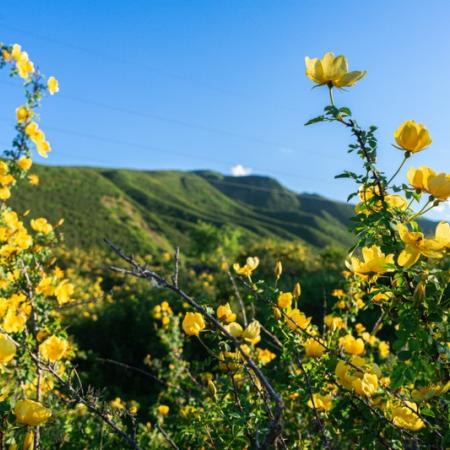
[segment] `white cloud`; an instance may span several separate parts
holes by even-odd
[[[251,174],[252,173],[252,169],[247,167],[242,166],[241,164],[238,164],[232,167],[231,168],[231,172],[233,176],[237,177],[242,176],[246,176]]]
[[[436,220],[443,220],[450,221],[450,201],[440,203],[437,207],[433,208],[427,216],[431,219]]]

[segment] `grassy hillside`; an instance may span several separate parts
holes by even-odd
[[[132,251],[150,252],[156,249],[171,249],[173,245],[188,246],[188,234],[200,219],[217,225],[230,224],[240,228],[246,236],[278,237],[287,240],[300,239],[319,248],[331,244],[349,246],[353,241],[347,229],[353,206],[331,201],[316,195],[297,194],[285,188],[275,180],[267,177],[253,176],[234,178],[212,172],[150,171],[112,170],[93,168],[69,168],[38,166],[34,169],[41,179],[41,184],[36,187],[27,186],[16,193],[13,205],[20,210],[31,209],[31,216],[47,216],[54,224],[62,217],[66,220],[63,228],[67,246],[88,249],[100,247],[104,238],[109,238]]]

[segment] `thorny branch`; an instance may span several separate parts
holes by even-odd
[[[206,318],[206,320],[222,333],[237,349],[248,366],[262,385],[274,404],[274,413],[269,425],[269,429],[262,444],[258,448],[261,450],[269,449],[277,442],[282,432],[282,424],[281,424],[283,408],[283,403],[282,399],[253,360],[243,349],[239,340],[229,333],[217,319],[213,315],[209,314],[205,308],[199,304],[175,284],[169,282],[164,278],[155,272],[141,265],[133,258],[125,254],[121,249],[111,242],[107,240],[105,241],[117,255],[131,266],[131,269],[112,266],[111,269],[117,272],[145,279],[151,280],[161,287],[166,288],[175,293]]]

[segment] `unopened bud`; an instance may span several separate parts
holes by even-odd
[[[280,320],[282,316],[281,313],[280,309],[276,307],[273,307],[273,313],[276,320]]]
[[[301,286],[299,282],[298,281],[295,285],[292,293],[294,298],[298,299],[301,295]]]
[[[277,261],[274,268],[274,272],[277,280],[279,279],[282,273],[282,269],[283,270],[281,261]]]
[[[424,282],[420,281],[417,285],[414,292],[414,300],[418,302],[422,302],[425,296],[426,291],[426,287]]]
[[[212,379],[208,380],[208,388],[212,396],[215,397],[217,393],[217,389],[213,381],[211,380]]]

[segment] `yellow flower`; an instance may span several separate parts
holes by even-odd
[[[160,405],[157,410],[159,415],[164,416],[168,414],[170,409],[169,406],[165,405]]]
[[[236,320],[236,314],[232,311],[230,306],[228,302],[224,305],[219,305],[217,309],[217,318],[220,320],[228,323],[233,322]]]
[[[293,294],[289,292],[281,292],[278,297],[277,302],[279,307],[282,308],[287,309],[291,307],[293,298]]]
[[[28,79],[30,75],[34,72],[34,67],[33,63],[29,59],[27,52],[22,52],[18,53],[13,49],[12,55],[16,62],[16,66],[19,76],[24,79]]]
[[[357,395],[364,395],[370,398],[378,389],[378,378],[376,374],[366,373],[360,378],[356,377],[352,382],[352,386]]]
[[[33,114],[31,110],[30,110],[25,106],[21,106],[16,109],[16,117],[17,121],[19,124],[23,124],[29,121]]]
[[[235,322],[231,322],[231,323],[227,325],[224,327],[232,336],[237,338],[241,336],[243,332],[243,328],[242,327],[239,323]]]
[[[69,302],[74,291],[74,289],[73,285],[66,280],[62,280],[55,289],[55,295],[57,299],[58,304],[61,305]]]
[[[308,338],[304,344],[305,355],[309,357],[317,358],[321,357],[326,350],[324,346],[314,338]]]
[[[389,348],[389,343],[384,341],[381,341],[378,346],[379,353],[380,357],[381,358],[385,359],[386,358],[389,356],[390,349]]]
[[[267,349],[256,348],[257,356],[258,360],[261,364],[265,365],[269,363],[274,359],[276,358],[276,355],[269,350]]]
[[[409,183],[418,190],[426,191],[438,200],[443,201],[447,200],[450,196],[450,174],[442,173],[437,174],[434,170],[426,166],[422,166],[417,169],[413,167],[409,169],[407,176]]]
[[[255,345],[259,342],[261,338],[260,335],[261,327],[260,323],[256,320],[254,320],[248,325],[242,334],[243,339],[251,344]]]
[[[332,397],[328,395],[322,395],[316,393],[312,395],[312,399],[308,400],[307,404],[310,408],[314,408],[318,410],[328,411],[331,410],[332,406]]]
[[[30,184],[33,185],[38,185],[40,180],[39,179],[38,175],[34,174],[30,174],[29,176],[28,174],[28,179]]]
[[[363,353],[364,351],[364,341],[360,338],[355,339],[352,335],[349,334],[345,336],[340,338],[339,339],[339,344],[344,350],[346,352],[353,355],[359,355]]]
[[[47,83],[47,87],[50,94],[53,95],[58,92],[59,92],[59,85],[58,80],[54,77],[52,76],[48,78]]]
[[[399,224],[397,228],[401,239],[405,245],[405,249],[400,254],[398,258],[398,264],[404,268],[408,268],[412,266],[417,262],[421,255],[431,258],[441,258],[443,255],[442,251],[444,250],[448,243],[447,238],[447,224],[441,222],[436,228],[434,239],[425,239],[423,233],[419,232],[411,232],[404,224]]]
[[[4,333],[0,333],[0,364],[6,364],[13,359],[16,353],[16,346],[14,342],[5,334]]]
[[[199,336],[199,333],[206,327],[204,319],[202,315],[198,313],[187,312],[184,318],[182,323],[182,327],[185,333],[189,336]]]
[[[379,246],[374,245],[370,247],[365,247],[362,249],[363,261],[356,257],[351,257],[351,263],[348,267],[354,272],[360,274],[367,274],[371,273],[380,274],[393,270],[386,267],[387,264],[394,264],[394,254],[385,255],[381,250]]]
[[[311,319],[311,317],[306,317],[304,313],[299,310],[300,309],[295,308],[287,314],[286,322],[288,326],[291,330],[296,330],[297,328],[306,329],[310,323]]]
[[[40,233],[47,234],[48,234],[53,231],[53,228],[51,224],[49,224],[45,218],[40,218],[36,219],[32,219],[30,223],[33,230]]]
[[[15,411],[16,419],[19,423],[32,426],[37,426],[41,425],[47,421],[52,415],[50,410],[44,407],[41,403],[34,401],[26,399],[17,401],[15,407]]]
[[[353,86],[356,82],[364,77],[368,73],[365,71],[355,71],[349,72],[348,67],[348,63],[346,57],[342,55],[336,56],[331,52],[329,52],[324,55],[322,59],[305,57],[306,73],[307,77],[311,79],[315,83],[319,85],[325,85],[334,86],[340,88]]]
[[[116,397],[115,399],[110,402],[110,406],[115,409],[122,410],[126,409],[126,405],[124,401],[119,397]]]
[[[17,163],[18,167],[22,170],[29,170],[32,165],[32,161],[31,158],[23,157],[17,161]]]
[[[407,120],[400,125],[398,129],[394,133],[394,137],[397,145],[403,149],[413,153],[419,152],[429,146],[433,142],[428,131],[424,125],[416,123],[414,120]]]
[[[258,267],[259,263],[259,258],[257,257],[248,257],[245,265],[241,267],[238,263],[233,264],[233,268],[237,274],[245,276],[250,277],[253,271]]]
[[[407,429],[412,431],[416,431],[424,427],[426,425],[424,423],[416,413],[418,411],[417,404],[413,403],[414,402],[405,401],[405,406],[394,406],[391,412],[394,425],[395,425],[401,428]]]
[[[293,292],[292,293],[294,298],[299,298],[301,295],[302,290],[301,289],[301,285],[298,281],[294,286]]]
[[[11,193],[9,188],[7,187],[0,187],[0,200],[4,201],[10,198],[11,197]]]
[[[25,436],[22,448],[22,450],[34,450],[34,432],[32,431],[28,431]]]
[[[39,345],[39,352],[43,358],[51,362],[55,362],[61,359],[66,353],[68,349],[69,345],[67,340],[58,337],[53,335],[45,340],[44,342]]]
[[[325,325],[329,328],[334,331],[340,329],[345,328],[345,323],[341,317],[334,316],[330,314],[325,316],[324,321]]]
[[[274,272],[277,280],[281,277],[282,271],[283,269],[281,261],[277,261],[274,268]]]

